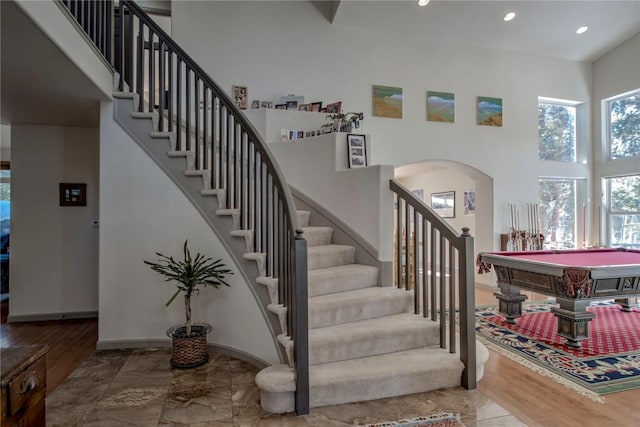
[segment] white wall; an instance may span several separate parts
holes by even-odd
[[[101,220],[100,243],[99,345],[109,346],[113,342],[168,340],[165,333],[168,328],[184,321],[184,305],[179,297],[169,308],[164,305],[176,289],[143,263],[143,259],[156,260],[155,252],[180,256],[184,240],[188,238],[190,248],[217,259],[222,257],[232,270],[238,271],[215,234],[184,195],[156,164],[113,120],[112,104],[107,103],[102,105],[100,138],[101,188],[100,216]],[[213,325],[215,331],[207,337],[210,342],[239,350],[269,363],[279,363],[276,347],[255,299],[239,273],[229,278],[230,287],[204,289],[192,302],[193,321],[205,321]]]
[[[287,182],[337,216],[356,231],[376,249],[379,261],[391,261],[393,256],[393,210],[393,197],[390,191],[386,191],[389,186],[389,180],[393,178],[393,168],[388,165],[378,165],[362,168],[348,169],[347,142],[345,133],[331,133],[298,141],[270,143],[269,148],[278,162]]]
[[[97,311],[98,305],[98,229],[93,228],[92,221],[98,218],[99,194],[99,134],[98,129],[43,126],[13,125],[11,129],[12,163],[12,204],[10,286],[11,301],[9,317],[18,320],[22,316],[56,317]],[[59,186],[61,182],[87,184],[87,207],[59,207]]]
[[[469,227],[471,235],[476,235],[476,227],[475,214],[467,215],[464,214],[464,192],[469,189],[475,189],[475,184],[473,180],[457,172],[456,170],[447,169],[398,179],[399,182],[410,190],[423,190],[423,201],[429,206],[431,206],[431,194],[448,191],[455,191],[454,218],[443,218],[453,229],[460,234],[463,227]]]
[[[404,37],[399,29],[403,24],[390,19],[386,27],[373,30],[328,23],[310,2],[172,2],[172,35],[226,91],[234,84],[248,85],[249,99],[278,100],[280,96],[292,93],[305,96],[305,102],[320,101],[326,103],[342,100],[345,111],[365,111],[364,130],[372,136],[372,164],[389,164],[397,166],[429,159],[450,160],[470,165],[494,179],[494,212],[501,213],[508,202],[538,202],[538,176],[584,177],[590,174],[588,165],[538,161],[537,102],[539,95],[590,103],[591,64],[486,49],[444,47]],[[404,119],[371,117],[371,88],[373,84],[403,87],[404,93]],[[456,94],[456,123],[446,124],[426,121],[426,90],[448,91]],[[504,127],[476,126],[475,121],[477,95],[503,98]],[[496,214],[494,218],[494,248],[499,246],[498,234],[506,227],[504,215]],[[590,133],[586,132],[586,142],[590,148]]]
[[[601,196],[601,178],[609,176],[636,174],[640,173],[640,158],[631,158],[612,161],[607,160],[603,144],[606,139],[604,133],[605,129],[602,125],[603,108],[602,101],[608,98],[632,91],[640,89],[640,33],[627,41],[601,58],[593,64],[593,103],[592,107],[594,143],[593,149],[594,165],[593,207],[592,212],[597,223],[604,227],[605,219],[601,211],[602,205]],[[591,241],[605,243],[605,236],[597,234],[599,227],[594,227],[591,237]]]

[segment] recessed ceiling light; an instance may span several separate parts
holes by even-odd
[[[589,27],[585,25],[580,27],[576,30],[577,35],[578,34],[582,34],[585,33],[588,29]]]
[[[421,6],[425,6],[431,1],[429,0],[418,0],[418,5]]]
[[[508,22],[515,18],[516,14],[515,12],[508,12],[508,13],[504,15],[503,19]]]

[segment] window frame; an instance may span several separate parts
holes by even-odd
[[[538,96],[537,102],[537,110],[539,111],[540,104],[558,105],[561,106],[575,108],[574,136],[575,134],[574,149],[574,160],[570,161],[554,160],[548,160],[540,158],[540,148],[539,127],[538,130],[538,160],[545,162],[557,162],[567,164],[586,163],[586,150],[583,141],[583,134],[584,130],[582,127],[585,120],[585,102]]]
[[[572,182],[574,186],[574,199],[575,207],[574,228],[573,232],[574,236],[574,248],[580,248],[588,245],[587,212],[587,207],[588,197],[587,193],[588,189],[587,185],[588,183],[587,177],[555,176],[538,176],[538,189],[540,189],[540,185],[542,181],[557,181]],[[547,230],[544,230],[544,248],[547,249],[550,242]],[[538,203],[542,209],[542,202],[539,198]]]
[[[603,111],[602,116],[604,135],[603,139],[604,141],[604,158],[608,161],[623,161],[626,159],[631,159],[640,157],[640,152],[637,155],[613,159],[612,157],[611,130],[611,104],[622,99],[634,96],[640,96],[640,88],[602,100],[602,109]],[[602,177],[605,178],[613,178],[611,177]]]
[[[636,176],[640,178],[640,170],[639,172],[626,174],[606,176],[602,178],[602,184],[603,191],[602,197],[603,215],[605,219],[603,226],[606,245],[608,247],[613,247],[612,238],[612,216],[617,215],[640,215],[640,210],[636,211],[613,211],[611,198],[612,194],[611,187],[611,181],[612,179]]]

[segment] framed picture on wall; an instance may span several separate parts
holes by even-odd
[[[435,212],[443,218],[455,218],[455,191],[446,191],[448,192],[432,193],[431,196],[431,206]]]
[[[366,139],[365,135],[355,134],[348,134],[347,136],[348,158],[349,168],[367,167],[366,149]]]
[[[247,86],[232,85],[232,96],[237,107],[241,109],[247,109],[247,103],[248,91]]]
[[[60,206],[86,206],[86,184],[82,183],[59,183],[59,202]]]

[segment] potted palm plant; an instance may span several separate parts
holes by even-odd
[[[176,325],[168,330],[167,334],[172,340],[172,352],[171,363],[173,367],[182,368],[189,368],[199,366],[207,362],[209,357],[206,345],[206,336],[212,329],[211,325],[204,323],[191,323],[191,296],[199,294],[199,286],[212,286],[218,289],[220,285],[231,286],[224,280],[227,275],[233,274],[220,259],[216,260],[198,253],[193,258],[188,247],[188,243],[185,239],[182,261],[156,252],[160,259],[156,262],[142,260],[154,271],[165,277],[165,281],[175,282],[177,289],[164,306],[170,305],[180,293],[184,293],[185,321],[184,325]]]

